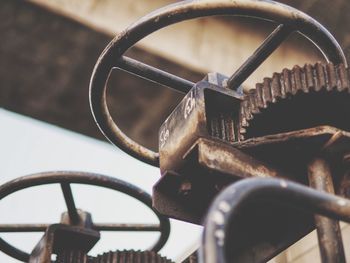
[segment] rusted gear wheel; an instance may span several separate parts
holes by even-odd
[[[318,63],[314,65],[307,64],[303,67],[296,66],[291,70],[285,69],[280,73],[274,73],[273,78],[265,78],[263,82],[256,85],[256,89],[250,91],[242,102],[240,108],[240,119],[239,123],[240,139],[242,140],[250,138],[279,133],[326,125],[333,126],[345,130],[350,131],[350,124],[349,120],[350,112],[350,94],[349,73],[347,68],[342,64],[335,66],[331,63]]]
[[[138,251],[132,250],[112,251],[99,255],[96,257],[87,256],[85,252],[74,250],[65,250],[58,254],[55,263],[174,263],[165,257],[160,256],[160,255],[153,251]]]
[[[90,263],[172,263],[172,261],[166,258],[161,256],[155,252],[151,251],[140,251],[128,250],[124,250],[122,251],[117,251],[105,253],[96,257],[91,259],[92,260],[87,262]]]

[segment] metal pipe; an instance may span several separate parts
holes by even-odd
[[[293,31],[292,27],[281,24],[272,32],[256,50],[239,68],[227,81],[227,87],[230,89],[237,90],[244,81],[264,62],[280,45]]]
[[[125,71],[152,82],[160,84],[175,90],[182,93],[188,93],[195,84],[195,83],[159,69],[128,57],[123,56],[118,60],[117,67]]]
[[[321,256],[322,263],[341,263],[345,262],[345,255],[342,240],[340,226],[338,221],[322,216],[316,214],[314,217],[318,236],[319,247]],[[330,167],[328,163],[325,159],[319,157],[314,159],[309,163],[308,168],[308,173],[309,183],[311,187],[319,191],[334,194],[334,188],[332,176]]]
[[[350,200],[326,193],[314,190],[308,187],[282,179],[268,178],[249,178],[237,182],[225,188],[216,198],[210,207],[206,221],[202,240],[202,244],[199,251],[199,262],[212,263],[218,263],[231,262],[226,257],[226,249],[233,249],[225,246],[225,241],[228,237],[224,234],[228,232],[229,227],[235,224],[243,208],[252,201],[261,200],[265,200],[274,201],[278,203],[283,202],[287,205],[294,208],[299,208],[305,211],[319,214],[343,221],[350,222]],[[233,231],[229,234],[237,238]]]
[[[69,183],[60,183],[61,187],[64,197],[68,211],[69,219],[70,217],[70,222],[74,225],[78,224],[80,222],[80,218],[76,207],[75,204],[74,199],[71,188]]]

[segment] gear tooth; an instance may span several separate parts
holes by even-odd
[[[335,71],[337,83],[337,85],[336,87],[338,91],[345,91],[349,90],[349,82],[348,73],[344,65],[342,64],[335,66]]]
[[[248,103],[247,101],[243,101],[243,103],[241,105],[239,113],[239,133],[245,133],[245,131],[244,127],[245,127],[249,124],[247,119],[249,114]]]
[[[273,96],[271,84],[271,79],[269,78],[264,78],[263,87],[263,91],[264,89],[264,87],[268,87],[268,88],[270,91],[270,96],[271,97],[267,98],[268,102],[274,102],[275,100],[275,98]],[[265,107],[266,109],[267,104]]]
[[[300,74],[301,86],[301,90],[302,88],[303,92],[308,93],[310,92],[310,89],[308,85],[307,84],[307,74],[304,68],[300,68]]]
[[[281,91],[280,80],[279,82],[280,76],[280,74],[276,73],[274,73],[273,76],[271,83],[271,93],[273,101],[274,102],[275,102],[282,97]]]
[[[243,108],[242,110],[244,114],[244,117],[248,120],[252,119],[252,114],[250,104],[248,100],[246,100],[246,102],[245,100],[243,104]]]
[[[299,66],[294,66],[292,72],[292,76],[291,80],[292,86],[292,93],[293,95],[303,90],[302,84],[301,69]]]
[[[141,256],[140,251],[136,251],[135,254],[135,263],[142,263],[141,258]]]
[[[257,106],[261,108],[265,107],[263,99],[262,94],[263,85],[261,83],[257,83],[259,84],[256,84],[256,90],[255,88],[256,96],[256,102]]]
[[[256,104],[255,93],[256,95],[255,90],[251,89],[250,91],[249,89],[249,106],[251,113],[255,113],[255,114],[260,112]]]
[[[281,78],[281,89],[282,97],[286,98],[287,97],[292,93],[291,81],[290,70],[286,69],[283,69],[282,74],[283,78]]]
[[[271,84],[271,79],[269,78],[264,78],[264,81],[262,93],[262,97],[264,104],[264,108],[267,108],[268,104],[273,102],[271,91],[271,87],[270,82]]]
[[[240,119],[240,127],[238,128],[243,129],[244,129],[244,126],[245,128],[248,124],[247,119],[246,121],[246,117],[245,119],[244,117]]]
[[[326,86],[328,91],[330,91],[336,88],[337,86],[337,78],[335,68],[333,63],[328,63],[326,66],[326,73],[327,71],[326,78],[327,84]]]
[[[315,89],[315,83],[314,79],[313,68],[311,64],[305,64],[304,68],[305,76],[305,83],[308,90]]]
[[[340,84],[339,82],[338,89],[339,91],[343,91],[345,90],[349,91],[349,86],[350,88],[349,81],[349,74],[344,64],[341,64],[336,67],[337,75],[339,78]]]
[[[327,83],[326,80],[325,74],[324,65],[319,62],[315,64],[315,74],[316,72],[315,76],[317,85],[316,86],[315,90],[318,91],[319,91],[325,88]]]

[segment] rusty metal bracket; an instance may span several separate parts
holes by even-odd
[[[79,227],[62,224],[53,224],[48,227],[44,235],[39,242],[35,247],[32,252],[29,259],[28,263],[46,263],[51,262],[52,258],[54,254],[58,255],[66,250],[75,250],[80,251],[86,255],[92,247],[97,243],[100,238],[100,234],[98,231],[86,228]]]
[[[200,224],[213,198],[227,185],[240,179],[252,177],[283,177],[306,185],[308,184],[307,167],[312,158],[322,150],[327,152],[333,159],[341,161],[350,148],[350,133],[330,126],[323,126],[313,128],[255,138],[240,142],[231,143],[221,140],[208,137],[200,138],[194,141],[187,152],[181,151],[181,147],[175,148],[173,156],[177,157],[162,170],[162,176],[153,189],[153,203],[155,208],[165,215],[187,221]],[[338,165],[338,170],[335,174],[342,174],[343,165]],[[170,157],[164,155],[164,159]]]

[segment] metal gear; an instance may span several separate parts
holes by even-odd
[[[144,251],[126,250],[122,250],[124,251],[119,251],[109,252],[105,253],[89,260],[88,263],[171,263],[173,262],[165,257],[160,256],[160,255],[153,251]]]
[[[291,70],[285,69],[280,73],[274,73],[272,78],[265,78],[263,82],[256,85],[256,89],[250,90],[240,105],[239,120],[239,126],[240,140],[256,137],[298,130],[325,125],[333,126],[350,132],[350,123],[348,120],[350,112],[350,93],[349,72],[347,68],[342,64],[335,66],[331,63],[317,63],[314,65],[307,64],[303,67],[296,66]]]
[[[65,250],[57,254],[57,257],[55,263],[172,263],[172,261],[166,258],[161,256],[153,251],[136,251],[134,250],[112,251],[99,255],[95,257],[87,256],[85,252],[80,251],[76,250]]]

